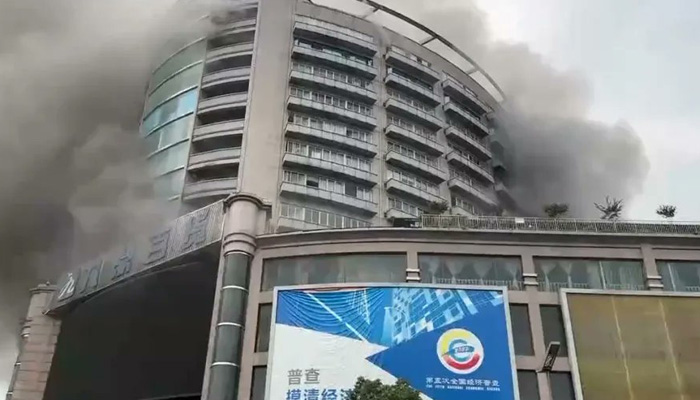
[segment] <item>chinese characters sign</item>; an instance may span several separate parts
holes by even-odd
[[[269,367],[267,400],[345,400],[358,377],[381,380],[390,384],[400,378],[433,400],[460,400],[466,398],[480,400],[517,400],[516,376],[508,323],[508,308],[504,302],[504,293],[499,291],[468,289],[444,289],[415,286],[402,286],[333,290],[277,290],[275,297],[275,310]]]
[[[51,308],[56,308],[102,289],[131,276],[157,266],[221,240],[223,215],[223,202],[218,202],[174,220],[161,230],[141,238],[132,245],[120,248],[84,265],[79,268],[64,275],[59,282],[57,291]]]

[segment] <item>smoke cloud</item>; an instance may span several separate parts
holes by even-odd
[[[147,81],[156,56],[183,44],[169,39],[191,37],[199,27],[192,23],[200,9],[173,9],[174,0],[2,0],[0,4],[0,181],[0,343],[0,392],[4,392],[12,370],[20,321],[26,310],[27,290],[42,281],[53,280],[59,271],[96,254],[140,231],[161,223],[167,216],[162,204],[153,199],[140,142],[137,134]]]
[[[508,181],[512,193],[525,214],[540,215],[544,204],[555,202],[570,204],[570,216],[598,218],[599,214],[592,203],[604,201],[606,195],[624,199],[627,204],[641,191],[650,166],[642,142],[631,126],[624,121],[609,125],[591,120],[588,115],[593,99],[591,88],[584,77],[573,71],[558,71],[524,44],[499,43],[493,40],[488,30],[485,15],[469,0],[382,0],[381,3],[401,11],[430,27],[465,51],[493,77],[506,94],[505,110],[494,117],[499,128],[498,134],[507,144]],[[389,20],[378,12],[375,19],[384,24]],[[338,1],[329,0],[322,3],[341,7]],[[404,33],[410,32],[396,25],[395,29]]]

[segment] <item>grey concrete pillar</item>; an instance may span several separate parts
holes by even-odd
[[[220,264],[207,360],[208,367],[205,373],[202,400],[233,400],[237,397],[240,375],[240,370],[250,277],[250,264],[256,248],[255,238],[259,234],[264,233],[269,223],[269,206],[256,196],[241,193],[230,196],[225,202],[225,215]]]

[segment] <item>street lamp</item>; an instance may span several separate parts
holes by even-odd
[[[537,370],[537,373],[545,373],[548,389],[550,393],[550,398],[553,397],[551,393],[552,389],[551,384],[550,373],[552,370],[558,355],[561,347],[561,343],[557,341],[553,341],[548,344],[544,360],[539,370]]]

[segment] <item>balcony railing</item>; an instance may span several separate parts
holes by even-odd
[[[423,101],[436,107],[440,102],[441,98],[430,89],[423,86],[395,73],[388,73],[385,79],[385,83],[388,85],[401,88],[411,93],[410,94],[419,98]]]
[[[571,282],[552,282],[538,281],[539,291],[559,292],[558,291],[563,288],[586,289],[617,290],[644,290],[648,289],[644,285],[636,284],[614,284],[594,285],[589,284],[591,283]]]
[[[557,219],[530,217],[523,218],[513,217],[471,217],[451,215],[423,215],[421,219],[421,227],[427,228],[470,230],[506,231],[564,233],[593,234],[653,235],[671,235],[694,236],[700,235],[700,223],[665,223],[649,221],[616,221],[573,219]]]

